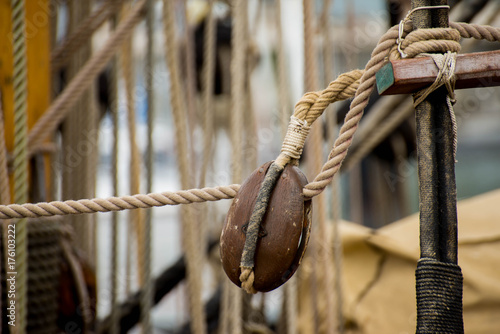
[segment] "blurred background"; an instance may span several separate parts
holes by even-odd
[[[341,73],[364,67],[379,38],[408,13],[411,1],[399,0],[213,0],[113,1],[41,0],[37,2],[25,1],[27,59],[37,59],[28,64],[28,123],[31,128],[54,101],[58,101],[71,84],[79,75],[90,78],[70,106],[58,106],[64,114],[29,158],[29,202],[117,196],[242,183],[255,168],[278,156],[294,105],[308,91],[322,90]],[[64,255],[64,245],[53,251],[67,262],[53,276],[68,284],[64,301],[61,284],[47,297],[58,295],[46,312],[57,312],[57,325],[37,325],[35,313],[29,313],[26,332],[45,333],[143,332],[160,333],[236,333],[235,328],[250,333],[371,332],[342,313],[341,283],[342,237],[337,223],[341,220],[376,230],[419,211],[414,114],[410,96],[379,97],[375,90],[365,115],[383,115],[378,123],[366,116],[339,174],[314,206],[311,246],[295,278],[275,291],[250,297],[242,295],[222,273],[217,242],[231,200],[183,206],[62,217],[51,222],[71,246],[71,256]],[[456,115],[458,127],[458,146],[456,170],[458,200],[465,199],[500,188],[500,88],[491,87],[457,91]],[[313,129],[320,141],[308,140],[299,166],[311,181],[327,158],[351,101],[343,101],[328,107]],[[500,26],[500,1],[464,0],[450,2],[450,20]],[[7,155],[14,146],[12,86],[12,44],[4,39],[0,61],[1,87]],[[406,111],[407,117],[376,142],[370,141],[391,111]],[[498,43],[463,40],[462,52],[498,50]],[[1,0],[1,32],[10,36],[12,8],[9,1]],[[313,300],[309,306],[301,306],[300,297],[305,284]],[[108,47],[113,52],[102,62],[89,64]],[[308,280],[312,271],[317,279],[331,275],[327,283]],[[186,271],[196,263],[198,268],[184,280]],[[81,263],[76,272],[70,259]],[[32,296],[27,307],[36,310]],[[4,312],[3,329],[9,331]]]

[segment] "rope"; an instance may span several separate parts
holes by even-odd
[[[4,122],[1,89],[0,92],[0,204],[6,204],[10,203],[10,190],[7,159],[7,149],[5,141],[5,126]],[[2,240],[4,259],[0,258],[0,268],[1,268],[8,272],[8,230],[9,220],[4,220],[0,225]],[[2,326],[3,317],[0,317],[0,328],[4,328]],[[2,300],[0,300],[0,309],[2,306]],[[0,294],[2,293],[0,285]]]
[[[152,0],[148,0],[147,4],[146,23],[147,47],[145,71],[148,112],[148,118],[147,125],[148,129],[147,140],[146,163],[146,190],[148,193],[152,191],[153,173],[153,140],[152,135],[154,127],[155,112],[153,79],[154,63],[153,41],[154,35],[154,20],[155,16],[154,7],[155,2]],[[151,252],[152,214],[151,210],[147,210],[146,213],[144,231],[141,242],[143,246],[142,258],[143,264],[142,272],[144,285],[143,286],[140,298],[141,313],[140,320],[142,327],[144,333],[151,333],[150,313],[153,305],[153,286],[151,283]]]
[[[318,288],[311,291],[316,295],[312,298],[319,302],[313,305],[318,316],[317,328],[325,328],[327,333],[331,333],[335,329],[334,324],[334,310],[331,304],[333,300],[333,285],[327,279],[332,276],[325,274],[331,272],[331,262],[325,246],[328,244],[328,233],[326,233],[325,200],[324,193],[313,200],[313,205],[316,213],[313,217],[313,224],[318,226],[315,236],[317,242],[312,243],[313,252],[319,261],[313,261],[313,273],[312,278],[315,284]],[[315,33],[316,17],[314,10],[314,4],[312,0],[303,0],[304,24],[304,53],[305,87],[307,91],[315,90],[319,82],[317,63],[317,53]],[[323,160],[323,128],[321,122],[317,122],[312,125],[313,130],[308,143],[307,142],[309,155],[307,161],[308,173],[311,178],[321,170],[321,163]]]
[[[232,11],[233,24],[231,36],[231,62],[230,66],[231,82],[231,133],[230,133],[232,145],[232,178],[233,182],[241,182],[242,178],[243,150],[242,152],[243,143],[244,123],[243,114],[245,111],[245,77],[246,59],[245,55],[248,47],[246,36],[247,32],[247,2],[243,0],[234,0]],[[239,289],[230,288],[231,307],[230,311],[231,317],[230,333],[242,333],[242,296]]]
[[[454,92],[455,82],[456,53],[448,51],[444,54],[437,54],[423,53],[418,56],[428,56],[432,58],[438,69],[438,73],[436,78],[432,85],[414,94],[414,106],[415,108],[426,99],[428,95],[443,85],[446,87],[448,93],[446,97],[446,101],[450,115],[452,125],[453,145],[453,156],[456,160],[457,146],[457,126],[455,114],[453,109],[453,105],[456,101]]]
[[[28,140],[29,154],[36,152],[38,147],[49,135],[53,133],[74,105],[93,82],[106,65],[122,43],[129,37],[134,27],[142,18],[144,11],[146,0],[139,0],[130,13],[117,28],[114,34],[110,36],[106,45],[98,52],[93,55],[85,65],[46,111],[38,120],[29,133]]]
[[[95,11],[84,19],[72,33],[69,37],[65,38],[52,52],[51,57],[51,69],[52,73],[55,73],[65,66],[72,55],[72,54],[88,41],[95,31],[108,19],[109,15],[113,13],[116,8],[116,0],[108,0]]]
[[[113,128],[112,133],[113,142],[112,146],[111,169],[111,174],[113,193],[114,196],[118,196],[119,190],[118,174],[119,126],[118,108],[117,104],[118,98],[118,65],[116,54],[111,60],[110,73],[109,97],[110,103],[110,112],[112,119]],[[111,219],[111,280],[111,300],[110,331],[111,334],[118,334],[120,331],[120,324],[119,326],[120,315],[118,306],[119,284],[118,270],[119,262],[119,245],[118,238],[119,234],[118,227],[118,212],[113,212]],[[112,29],[116,29],[118,17],[116,13],[111,16],[111,23]]]
[[[211,157],[214,125],[213,116],[213,96],[214,88],[215,66],[216,36],[216,22],[213,9],[214,0],[209,0],[209,5],[208,14],[206,18],[206,22],[204,34],[204,40],[202,77],[203,111],[203,131],[204,137],[203,156],[200,179],[200,187],[205,186],[206,175]]]
[[[281,0],[275,0],[275,12],[277,35],[277,65],[278,83],[279,95],[280,113],[279,111],[280,119],[280,124],[283,136],[285,136],[287,127],[287,123],[289,112],[290,105],[287,86],[287,82],[286,63],[284,46],[282,29],[281,10]]]
[[[375,82],[374,75],[383,65],[385,58],[395,45],[398,34],[398,27],[392,27],[380,40],[372,55],[372,59],[368,63],[364,72],[360,70],[355,70],[341,75],[323,91],[306,93],[296,106],[294,116],[300,119],[305,119],[309,124],[317,118],[328,104],[352,97],[357,88],[356,96],[351,105],[351,109],[346,116],[345,122],[341,129],[339,137],[330,153],[329,158],[316,178],[304,187],[304,194],[308,199],[322,192],[337,172],[351,142],[353,133],[357,128],[361,112],[366,104]],[[15,204],[0,206],[0,219],[46,216],[113,211],[169,205],[187,204],[233,198],[241,185],[233,185],[210,188],[184,190],[175,192],[150,193],[146,195],[142,194],[104,199],[99,198],[63,201],[54,201],[49,203],[25,204],[21,205]],[[459,30],[462,37],[470,36],[490,41],[500,41],[500,28],[485,26],[478,29],[472,25],[451,22],[450,27]],[[280,159],[284,161],[292,159],[282,152],[276,161]],[[404,30],[410,32],[411,27],[408,23]]]
[[[182,187],[188,187],[192,182],[189,178],[190,165],[188,159],[187,131],[186,116],[183,112],[183,108],[182,93],[180,77],[178,72],[179,68],[176,50],[175,35],[175,9],[172,1],[165,0],[163,4],[163,11],[164,31],[167,65],[170,75],[172,116],[174,121],[177,152],[177,160]],[[206,333],[205,314],[201,300],[201,290],[202,286],[201,277],[201,266],[199,263],[199,249],[196,238],[195,221],[191,210],[187,207],[183,206],[181,210],[182,230],[181,228],[182,243],[185,249],[186,256],[187,270],[188,303],[192,321],[192,331],[196,334]]]
[[[12,12],[13,52],[13,79],[14,101],[14,160],[13,164],[14,200],[17,203],[25,203],[28,199],[28,147],[27,134],[28,130],[27,123],[27,59],[25,33],[25,5],[23,0],[11,0]],[[16,327],[17,333],[25,333],[27,325],[27,281],[28,261],[27,219],[22,219],[15,224],[16,236],[16,269],[17,273],[16,282],[16,309],[18,313]]]
[[[384,109],[387,110],[393,110],[384,122],[379,124],[376,124],[368,134],[362,137],[361,135],[356,138],[360,139],[354,143],[350,154],[343,164],[343,170],[346,171],[356,165],[383,140],[391,133],[393,133],[394,129],[398,126],[412,114],[414,113],[413,103],[408,99],[404,99],[401,105],[394,110],[392,109]],[[369,115],[373,115],[371,110]],[[361,128],[358,131],[360,135]],[[394,95],[398,97],[402,96]],[[397,101],[401,101],[399,98]]]
[[[0,203],[5,204],[10,203],[11,199],[9,182],[8,167],[7,150],[5,140],[5,133],[4,112],[2,106],[2,95],[0,91]]]
[[[121,61],[122,59],[122,70],[125,84],[127,107],[127,115],[128,135],[130,151],[130,171],[129,169],[130,189],[131,194],[140,192],[140,177],[141,173],[140,166],[140,155],[136,141],[136,133],[135,90],[135,70],[132,60],[132,38],[124,43]],[[139,210],[129,212],[128,221],[127,221],[129,240],[135,239],[137,247],[136,252],[139,284],[142,288],[146,284],[145,277],[149,275],[144,272],[145,266],[150,266],[144,243],[146,233],[145,228],[144,214],[143,210]],[[143,333],[149,333],[149,323],[141,323],[141,329]],[[144,310],[141,310],[141,315],[144,315]]]
[[[330,203],[331,221],[331,233],[328,233],[328,240],[325,245],[332,245],[332,255],[334,266],[333,271],[335,275],[330,275],[331,271],[325,276],[333,288],[329,289],[333,294],[327,297],[328,303],[333,302],[331,309],[335,313],[329,321],[329,325],[335,333],[343,333],[342,294],[343,292],[341,283],[342,273],[342,246],[338,227],[340,220],[340,215],[341,209],[338,180],[334,178],[331,184],[331,199]],[[333,5],[333,0],[324,0],[320,20],[322,40],[323,44],[322,51],[324,74],[323,84],[327,85],[330,78],[334,77],[333,66],[333,45],[331,37],[333,30],[330,21],[331,6]],[[337,111],[326,113],[326,123],[330,133],[328,142],[333,144],[338,131],[337,118]],[[333,109],[331,105],[329,108]]]

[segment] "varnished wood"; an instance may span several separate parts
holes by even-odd
[[[310,227],[311,200],[304,202],[302,190],[307,182],[306,178],[298,168],[293,166],[286,166],[274,188],[265,214],[261,225],[254,259],[255,263],[254,269],[255,277],[253,286],[258,291],[265,292],[275,289],[287,281],[293,274],[297,268],[307,245]],[[245,242],[245,229],[252,213],[261,184],[271,163],[270,161],[253,172],[242,185],[228,212],[222,232],[220,249],[223,268],[233,283],[240,286],[240,262]]]
[[[385,65],[377,74],[377,88],[380,95],[389,95],[413,93],[433,83],[438,73],[438,69],[430,57],[423,57],[421,58],[404,59],[392,61]],[[457,55],[455,72],[456,80],[456,89],[500,86],[500,50],[492,51]]]

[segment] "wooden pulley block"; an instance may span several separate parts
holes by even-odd
[[[304,201],[303,188],[307,183],[307,179],[301,171],[296,166],[287,165],[281,173],[271,194],[266,211],[260,225],[254,258],[254,289],[261,292],[266,292],[274,289],[285,283],[296,271],[306,249],[310,233],[312,204],[311,200]],[[220,254],[223,267],[227,275],[234,284],[241,287],[240,276],[241,272],[240,263],[246,238],[246,231],[261,185],[272,162],[267,162],[256,170],[245,180],[233,202],[226,217],[220,240]]]

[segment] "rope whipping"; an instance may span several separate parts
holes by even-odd
[[[25,5],[24,0],[11,0],[12,18],[13,66],[14,114],[14,145],[13,154],[14,158],[13,165],[14,203],[24,203],[28,201],[28,148],[27,101],[27,57],[25,33]],[[27,326],[27,297],[28,289],[27,284],[28,276],[28,260],[27,219],[21,219],[15,223],[16,243],[15,247],[16,271],[16,293],[15,297],[16,309],[18,313],[16,319],[16,333],[25,333]],[[12,302],[9,297],[9,303]]]
[[[352,141],[352,137],[360,118],[359,114],[367,104],[367,100],[374,86],[375,81],[374,74],[383,66],[385,57],[392,53],[398,37],[398,27],[392,27],[379,41],[364,71],[356,70],[342,74],[323,91],[306,93],[296,105],[294,117],[304,120],[310,125],[329,104],[349,98],[356,94],[355,98],[351,103],[351,108],[341,129],[339,137],[329,155],[328,160],[323,166],[322,170],[311,183],[305,186],[304,194],[308,199],[322,192],[338,170],[340,162],[344,159],[346,151]],[[105,199],[100,198],[36,203],[16,204],[0,206],[0,219],[47,216],[73,214],[117,211],[129,209],[157,207],[157,206],[187,204],[233,198],[241,185],[233,185],[208,188],[183,190],[175,192],[166,192],[117,197],[113,197]],[[461,36],[465,38],[469,37],[478,38],[490,41],[500,41],[500,28],[481,26],[450,22],[451,27],[459,31]],[[281,164],[285,164],[295,159],[286,153],[282,152],[275,161]],[[405,33],[411,32],[411,27],[408,22],[405,26]],[[294,152],[302,151],[299,144]]]
[[[177,160],[182,187],[188,187],[192,182],[188,175],[191,168],[189,161],[189,152],[187,140],[187,123],[186,116],[184,112],[183,94],[179,72],[179,67],[175,31],[175,7],[172,1],[165,0],[163,3],[163,16],[166,58],[167,64],[170,76],[170,91],[171,107],[175,130]],[[199,265],[199,249],[196,238],[195,221],[193,218],[193,213],[188,207],[184,206],[181,209],[181,220],[182,224],[181,233],[182,242],[186,256],[188,301],[189,309],[192,320],[191,325],[191,330],[196,334],[206,333],[205,314],[201,300],[201,291],[202,287],[201,274],[201,265]]]

